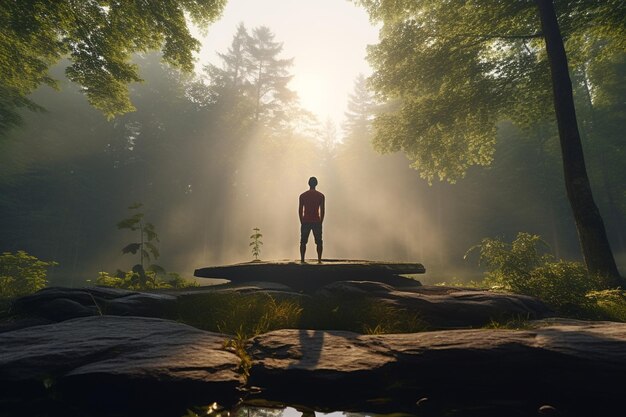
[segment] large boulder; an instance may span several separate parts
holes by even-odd
[[[513,415],[534,415],[541,406],[544,411],[555,407],[563,415],[579,416],[608,415],[624,409],[623,394],[626,369],[626,323],[556,321],[540,323],[537,328],[524,330],[479,329],[467,330],[450,330],[410,334],[380,335],[358,335],[353,333],[303,330],[280,330],[261,335],[251,340],[248,347],[252,360],[249,383],[260,388],[264,399],[297,404],[311,404],[311,394],[315,393],[315,405],[319,408],[381,412],[396,412],[423,413],[429,410],[436,415],[464,408],[468,410],[493,409]]]
[[[152,317],[170,317],[176,309],[176,296],[165,294],[138,292],[112,288],[100,287],[67,288],[63,287],[49,287],[32,294],[16,299],[12,306],[12,312],[18,316],[37,317],[55,321],[61,321],[73,318],[106,314],[111,315]]]
[[[85,402],[90,406],[127,410],[131,407],[164,409],[173,404],[178,408],[196,404],[208,404],[214,401],[231,405],[237,400],[237,388],[244,383],[239,370],[240,358],[224,348],[227,336],[203,331],[176,322],[152,318],[105,316],[74,319],[47,325],[30,327],[0,334],[0,402],[22,397],[44,396],[51,394],[68,402]],[[23,410],[24,404],[17,403],[15,411]]]
[[[430,328],[437,329],[454,328],[476,326],[483,326],[493,321],[512,319],[525,320],[546,318],[554,315],[553,311],[542,302],[534,297],[516,294],[467,288],[432,286],[421,286],[410,288],[398,289],[384,283],[364,281],[343,281],[329,284],[318,290],[317,294],[329,297],[370,297],[379,301],[417,314]]]
[[[260,261],[196,269],[194,275],[198,277],[227,279],[234,283],[243,283],[255,281],[264,281],[280,283],[299,291],[310,292],[335,281],[354,280],[373,280],[396,286],[415,286],[420,285],[419,281],[403,276],[409,274],[422,274],[426,272],[423,264],[358,260],[324,259],[323,263],[304,263],[286,260],[282,261]]]
[[[178,318],[182,306],[196,305],[200,308],[206,297],[209,301],[216,295],[236,294],[247,295],[258,294],[269,295],[276,299],[307,300],[311,299],[319,301],[335,298],[341,303],[368,298],[413,313],[430,329],[438,329],[483,326],[494,320],[523,319],[537,319],[552,316],[553,312],[544,304],[536,298],[521,295],[452,287],[426,286],[419,285],[399,288],[385,283],[374,281],[337,281],[328,284],[310,293],[298,292],[283,284],[272,282],[251,282],[178,290],[172,289],[157,293],[139,292],[102,287],[68,288],[56,287],[46,288],[33,294],[16,299],[11,309],[15,316],[37,320],[23,320],[0,326],[0,332],[43,322],[58,322],[73,318],[100,315],[132,316],[166,318]]]

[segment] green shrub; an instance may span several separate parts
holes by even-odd
[[[5,252],[0,255],[0,297],[16,297],[26,295],[37,291],[45,287],[47,283],[47,269],[59,264],[53,261],[42,261],[24,251],[19,251],[15,253]]]
[[[106,272],[99,272],[99,276],[96,280],[97,285],[133,290],[145,290],[194,287],[199,285],[193,280],[188,280],[175,273],[169,273],[162,277],[154,271],[150,270],[146,271],[134,270],[125,272],[119,270],[113,275]]]
[[[548,262],[532,270],[525,288],[525,294],[536,296],[551,306],[560,313],[574,315],[580,315],[591,306],[591,300],[586,297],[587,293],[601,288],[599,280],[589,275],[584,265],[579,262],[561,261],[555,262]]]
[[[470,249],[467,254],[476,249],[480,249],[480,263],[484,264],[489,269],[485,274],[485,284],[492,287],[505,289],[517,293],[538,297],[560,313],[578,316],[587,314],[593,303],[591,299],[586,296],[588,292],[601,289],[600,279],[589,275],[584,265],[578,262],[558,261],[551,255],[545,252],[548,247],[539,236],[526,233],[519,233],[514,241],[510,244],[498,239],[486,238],[482,240],[481,244]]]
[[[184,278],[180,274],[173,272],[169,272],[165,277],[164,282],[171,288],[180,289],[184,288],[197,287],[200,285],[196,281]]]
[[[485,264],[488,270],[485,274],[485,283],[491,286],[500,287],[519,293],[528,293],[531,271],[545,264],[553,259],[550,255],[540,253],[539,245],[546,245],[539,236],[526,233],[519,233],[514,241],[510,244],[499,239],[487,238],[483,239],[479,245],[472,247],[466,254],[466,258],[474,249],[479,249],[480,253],[479,264]]]
[[[626,291],[619,289],[606,290],[592,291],[587,294],[587,298],[593,303],[593,309],[597,315],[598,318],[608,320],[626,322]]]

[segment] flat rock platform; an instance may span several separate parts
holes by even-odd
[[[281,283],[298,290],[308,290],[315,289],[336,281],[358,280],[363,281],[375,281],[398,287],[407,287],[421,285],[419,281],[401,275],[424,274],[426,269],[419,263],[404,263],[357,260],[323,259],[322,263],[310,260],[305,263],[290,260],[276,261],[257,261],[196,269],[194,273],[195,277],[227,279],[234,283],[256,282],[260,281]]]

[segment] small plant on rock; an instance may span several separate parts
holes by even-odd
[[[258,227],[254,227],[256,228],[253,228],[254,233],[250,236],[251,241],[249,245],[251,247],[252,253],[253,256],[255,261],[258,261],[259,259],[261,248],[260,248],[263,244],[263,243],[261,239],[263,235],[260,233],[260,229]]]
[[[127,229],[138,233],[139,242],[133,242],[122,248],[122,254],[139,254],[139,263],[132,267],[133,272],[137,273],[142,285],[146,284],[149,277],[146,273],[146,269],[153,272],[157,274],[164,274],[165,270],[159,265],[153,264],[146,268],[143,264],[151,258],[155,260],[160,256],[158,249],[155,244],[159,242],[158,236],[152,223],[146,222],[144,220],[145,213],[138,210],[144,205],[140,203],[135,203],[127,208],[134,212],[131,216],[120,221],[117,225],[117,229]]]

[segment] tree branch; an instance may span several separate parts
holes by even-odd
[[[507,35],[487,34],[481,35],[483,34],[459,34],[455,36],[459,37],[471,38],[486,39],[523,39],[542,38],[544,35],[540,31],[539,33],[529,34]]]

